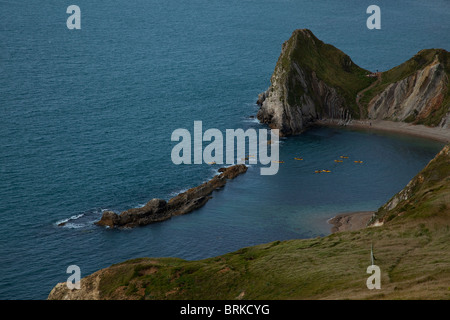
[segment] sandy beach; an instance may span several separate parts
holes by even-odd
[[[317,125],[330,126],[345,126],[350,128],[365,129],[377,131],[383,131],[390,132],[413,135],[439,141],[446,143],[450,143],[450,129],[434,127],[430,127],[422,125],[415,125],[407,123],[382,120],[352,120],[344,124],[342,120],[325,119],[327,120],[320,120],[316,122]]]
[[[342,120],[326,119],[317,121],[316,124],[322,126],[329,126],[344,127],[359,129],[388,132],[412,135],[446,143],[450,143],[450,129],[432,127],[428,127],[423,125],[414,125],[402,122],[398,122],[382,120],[352,120],[345,123]],[[365,228],[368,222],[374,213],[374,211],[367,211],[363,212],[356,212],[340,214],[328,220],[328,223],[332,225],[331,232],[333,233],[341,231],[353,231]]]
[[[374,211],[365,211],[363,212],[356,212],[346,213],[340,214],[328,220],[328,223],[332,225],[331,232],[333,233],[343,231],[353,231],[365,228],[368,222],[374,213]]]

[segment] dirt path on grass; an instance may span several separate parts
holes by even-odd
[[[381,72],[377,72],[376,74],[377,78],[378,79],[369,86],[362,90],[358,92],[356,98],[356,102],[359,108],[360,114],[360,119],[362,119],[365,115],[365,111],[363,107],[360,102],[360,100],[366,91],[370,90],[371,89],[375,86],[380,83],[382,78],[382,74]]]

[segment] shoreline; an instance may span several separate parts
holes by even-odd
[[[322,120],[317,120],[313,125],[333,127],[345,127],[359,129],[405,134],[406,134],[438,141],[445,143],[450,143],[450,129],[446,129],[438,127],[430,127],[423,125],[416,125],[403,122],[397,122],[385,120],[351,120],[347,123],[342,120],[332,119],[324,119]]]
[[[368,223],[376,211],[362,211],[360,212],[356,212],[342,213],[335,216],[327,220],[328,224],[332,225],[331,230],[332,234],[337,232],[346,231],[354,231],[366,228]]]

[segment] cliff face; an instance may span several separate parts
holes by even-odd
[[[275,70],[271,78],[271,85],[268,90],[259,96],[258,103],[261,107],[257,115],[257,119],[273,128],[277,128],[283,136],[301,133],[308,125],[317,119],[324,118],[340,119],[344,121],[360,117],[360,111],[355,101],[356,93],[370,84],[374,80],[364,76],[369,72],[355,65],[351,59],[340,50],[317,39],[309,29],[295,30],[290,39],[283,44],[281,54],[276,65]]]
[[[450,209],[449,205],[450,195],[450,145],[446,145],[426,167],[419,173],[399,192],[395,195],[383,206],[378,211],[370,223],[372,225],[379,225],[400,217],[406,218],[417,217],[423,218],[448,214]]]
[[[374,88],[375,93],[367,105],[368,113],[369,118],[374,119],[410,122],[416,124],[426,124],[432,126],[438,126],[446,128],[450,128],[449,117],[450,119],[448,94],[449,80],[448,75],[446,72],[446,65],[449,53],[444,50],[423,50],[410,61],[382,74],[388,81],[382,81],[379,86]],[[395,79],[395,73],[405,73],[402,69],[406,70],[411,69],[410,75],[405,74],[399,80]]]
[[[304,29],[294,31],[290,39],[283,44],[281,53],[271,79],[271,85],[267,91],[260,94],[257,102],[260,106],[257,117],[261,122],[279,130],[282,136],[300,133],[317,119],[329,119],[340,120],[343,125],[354,119],[378,119],[407,122],[450,128],[450,100],[449,87],[450,61],[449,52],[442,49],[433,49],[423,50],[403,64],[380,74],[376,77],[367,77],[371,73],[355,65],[351,59],[340,50],[319,40],[309,30]]]

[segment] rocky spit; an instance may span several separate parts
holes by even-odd
[[[179,194],[168,201],[161,199],[152,199],[144,206],[140,208],[133,208],[118,214],[112,211],[105,211],[99,221],[94,223],[99,226],[126,228],[132,228],[166,220],[172,217],[187,214],[198,208],[202,207],[211,197],[212,192],[225,186],[228,180],[233,179],[239,175],[245,173],[248,169],[246,165],[242,164],[239,164],[224,168],[219,169],[220,174],[215,176],[210,180],[198,186]]]

